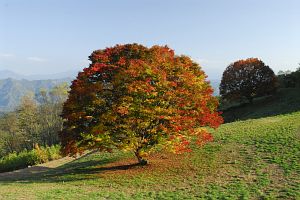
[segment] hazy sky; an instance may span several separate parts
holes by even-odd
[[[200,63],[211,79],[219,78],[227,65],[236,60],[251,57],[259,57],[276,72],[281,69],[285,70],[289,69],[294,70],[300,61],[300,0],[180,0],[52,0],[0,0],[0,70],[7,69],[24,74],[42,74],[62,72],[70,70],[78,70],[88,65],[87,59],[93,50],[100,49],[117,44],[133,43],[134,42],[149,46],[157,44],[162,45],[168,44],[178,54],[184,54],[189,56]]]

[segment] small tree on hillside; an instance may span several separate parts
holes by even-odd
[[[40,103],[38,109],[38,120],[37,122],[41,128],[39,136],[40,138],[40,145],[47,146],[51,146],[59,143],[58,132],[60,132],[62,128],[63,121],[60,115],[62,111],[62,106],[66,99],[68,95],[68,91],[69,87],[67,83],[62,84],[58,85],[53,88],[49,91],[41,90],[37,96],[38,102]]]
[[[17,111],[18,121],[18,125],[20,132],[24,138],[24,144],[23,144],[26,149],[31,149],[35,146],[33,145],[40,142],[40,138],[39,136],[41,128],[40,124],[38,122],[39,118],[38,117],[38,105],[35,99],[34,98],[34,94],[32,93],[28,93],[28,94],[23,97],[22,97],[20,106],[19,107]]]
[[[176,56],[173,51],[167,47],[155,46],[149,48],[136,44],[120,45],[102,50],[94,51],[90,57],[91,63],[89,67],[84,69],[72,83],[69,97],[63,108],[64,127],[60,135],[62,143],[62,152],[73,155],[88,149],[97,149],[110,152],[115,148],[133,151],[140,164],[146,164],[145,156],[157,145],[178,153],[189,150],[189,144],[193,137],[198,137],[198,144],[203,144],[213,138],[203,127],[218,127],[222,119],[216,110],[218,105],[217,99],[211,95],[213,91],[209,83],[205,80],[206,76],[199,65],[186,56]]]
[[[227,67],[223,74],[220,86],[220,94],[222,99],[231,101],[232,100],[238,100],[240,101],[246,98],[251,104],[253,99],[253,98],[272,94],[276,91],[277,85],[277,79],[273,71],[260,60],[256,58],[249,58],[249,59],[237,61]]]

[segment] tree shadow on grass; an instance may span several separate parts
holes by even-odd
[[[28,175],[33,176],[49,170],[52,168],[41,166],[34,166],[29,168],[17,170],[16,171],[0,173],[0,181],[3,180],[7,179],[22,178],[20,179],[28,177]]]
[[[21,170],[20,171],[10,172],[4,175],[0,176],[0,184],[8,184],[17,182],[24,183],[32,183],[55,182],[64,182],[86,180],[99,179],[99,176],[93,176],[93,174],[101,174],[110,171],[110,172],[114,171],[127,170],[132,168],[138,166],[138,164],[133,164],[114,166],[105,166],[120,159],[117,157],[113,157],[98,159],[93,158],[88,155],[87,155],[75,160],[56,168],[50,168],[39,166],[34,167]]]
[[[243,104],[228,108],[224,110],[222,115],[226,123],[227,123],[239,120],[256,119],[266,117],[292,113],[295,112],[300,111],[300,88],[286,88],[278,91],[277,95],[258,98],[254,100],[253,104]]]

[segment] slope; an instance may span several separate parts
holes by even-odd
[[[106,153],[93,153],[59,167],[43,172],[20,177],[15,176],[11,177],[0,178],[0,196],[4,199],[73,199],[77,198],[84,199],[201,199],[296,199],[300,196],[300,139],[300,111],[288,114],[224,124],[218,130],[214,131],[215,140],[202,148],[195,148],[191,154],[175,155],[164,153],[151,155],[150,164],[144,167],[134,165],[136,161],[133,155],[129,153],[116,152],[112,154]]]
[[[255,119],[269,116],[273,116],[281,114],[285,114],[293,112],[300,111],[300,88],[281,88],[276,95],[254,99],[253,104],[246,104],[238,105],[231,107],[227,108],[223,108],[223,116],[226,122],[230,122],[238,120]]]

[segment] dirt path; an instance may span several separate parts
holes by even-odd
[[[58,167],[67,163],[74,160],[74,158],[72,157],[65,157],[60,159],[41,164],[27,168],[9,172],[0,173],[0,182],[2,179],[11,178],[22,178],[36,174],[47,171],[54,168]]]

